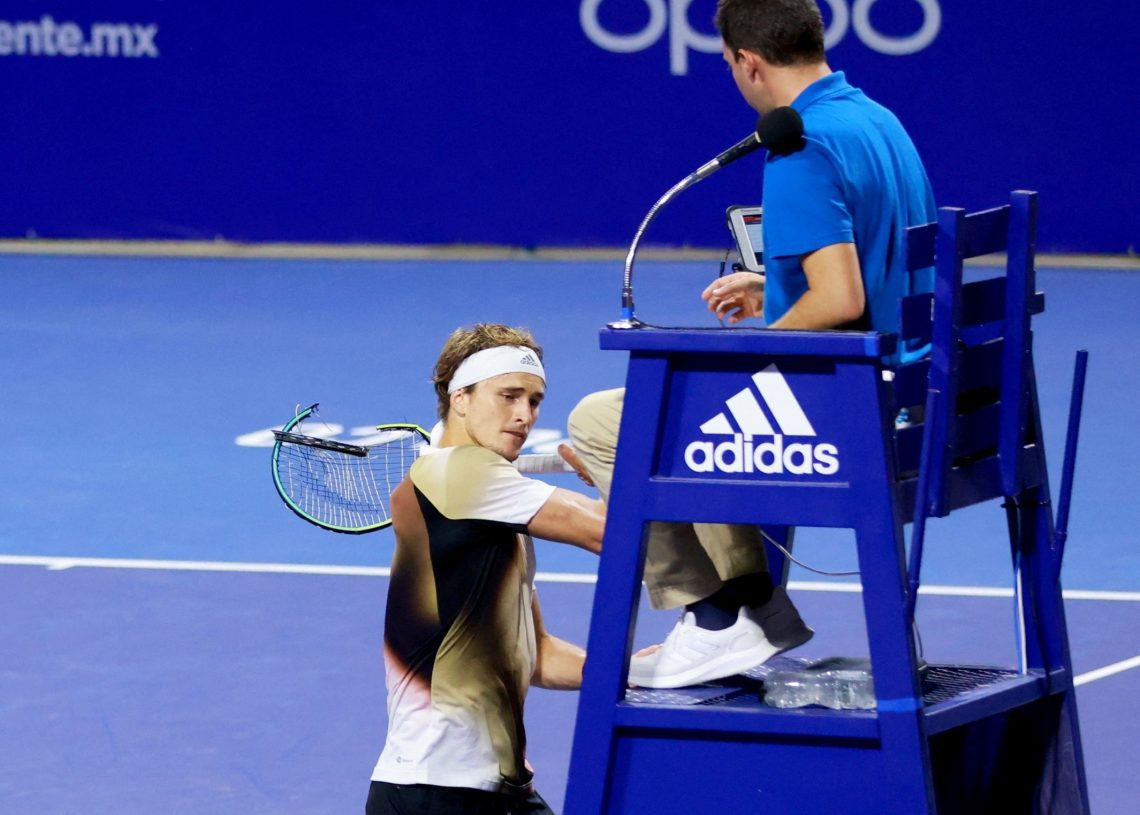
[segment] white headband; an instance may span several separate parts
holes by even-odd
[[[448,393],[467,387],[495,376],[510,373],[526,373],[536,375],[545,382],[545,372],[536,352],[527,346],[511,346],[505,345],[486,349],[475,353],[466,358],[458,367],[448,385]]]

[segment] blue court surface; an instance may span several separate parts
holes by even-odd
[[[0,255],[0,383],[5,395],[3,450],[10,478],[0,496],[0,813],[348,813],[361,811],[386,724],[381,648],[390,530],[355,538],[324,532],[301,522],[280,503],[270,482],[268,431],[290,419],[296,406],[319,402],[326,427],[349,441],[381,421],[433,422],[435,399],[427,379],[439,347],[454,326],[485,320],[529,325],[546,349],[548,396],[531,442],[540,450],[562,438],[568,413],[582,394],[623,383],[625,356],[597,350],[597,328],[619,315],[619,261],[349,261],[132,258]],[[1035,323],[1037,367],[1054,493],[1057,489],[1074,351],[1090,349],[1090,373],[1063,579],[1092,807],[1097,813],[1131,812],[1136,805],[1136,700],[1140,695],[1140,514],[1134,496],[1140,448],[1140,391],[1134,369],[1140,338],[1140,275],[1133,270],[1043,268],[1037,273],[1047,310]],[[1008,552],[1001,510],[986,505],[930,524],[919,615],[928,660],[1012,666],[1014,637]],[[858,655],[866,648],[856,579],[819,576],[795,566],[791,593],[817,634],[803,655]],[[596,560],[583,552],[539,542],[540,596],[550,631],[584,643],[590,613]],[[639,316],[661,325],[713,325],[696,295],[717,271],[710,261],[642,261],[635,278]],[[539,789],[558,811],[564,798],[577,694],[534,690],[528,703],[529,752]],[[796,556],[827,572],[856,569],[853,541],[844,531],[800,530]],[[642,610],[637,643],[655,642],[674,622],[673,613]],[[557,475],[555,484],[577,489],[576,479]]]

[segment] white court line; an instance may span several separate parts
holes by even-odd
[[[55,571],[79,568],[127,569],[321,575],[389,577],[391,569],[384,567],[340,566],[305,564],[129,559],[0,555],[0,565],[39,566]],[[1012,588],[978,587],[943,585],[920,586],[920,594],[942,596],[1009,598],[1013,596]],[[1140,592],[1080,590],[1063,590],[1065,600],[1088,600],[1140,602]],[[1140,656],[1136,656],[1074,677],[1075,687],[1140,667]],[[788,587],[796,590],[844,593],[859,593],[863,590],[860,584],[816,581],[790,581]],[[597,579],[594,574],[538,572],[535,580],[543,582],[581,584],[595,584]]]
[[[945,585],[920,585],[919,595],[969,597],[1010,598],[1014,596],[1013,588]],[[1091,600],[1140,602],[1140,592],[1069,589],[1063,589],[1063,597],[1067,600]],[[796,590],[861,593],[863,587],[857,583],[839,583],[816,581],[793,581],[788,582],[788,588]]]
[[[390,569],[386,567],[244,562],[131,559],[77,557],[0,555],[0,565],[39,566],[55,571],[76,568],[94,568],[261,573],[390,577]],[[920,587],[920,594],[939,596],[1013,598],[1013,588],[942,585],[925,585]],[[1140,602],[1140,592],[1065,589],[1062,596],[1067,600],[1084,600]],[[792,590],[846,593],[861,593],[861,584],[820,581],[790,581],[788,585]],[[581,573],[538,572],[535,579],[541,582],[583,584],[596,584],[596,575]]]
[[[0,565],[16,565],[41,566],[53,571],[81,568],[127,569],[260,573],[360,576],[390,576],[390,569],[386,567],[331,566],[316,564],[261,563],[255,562],[226,562],[68,557],[12,556],[0,556]]]
[[[1114,675],[1135,668],[1140,667],[1140,655],[1129,659],[1125,660],[1091,671],[1079,675],[1074,678],[1074,686],[1078,686]]]

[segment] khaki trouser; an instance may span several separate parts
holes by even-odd
[[[700,523],[689,524],[653,522],[649,526],[644,578],[652,606],[661,609],[678,607],[708,597],[719,589],[725,580],[738,576],[768,570],[765,551],[758,527]],[[608,504],[625,390],[621,388],[590,394],[581,400],[569,416],[569,432],[574,448]]]

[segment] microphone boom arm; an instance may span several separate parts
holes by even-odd
[[[647,213],[636,232],[626,256],[622,292],[621,319],[607,325],[616,329],[631,329],[640,327],[643,323],[635,317],[632,286],[632,274],[635,257],[641,238],[660,210],[675,197],[698,182],[711,175],[724,166],[737,160],[761,147],[767,147],[770,153],[783,156],[801,149],[804,143],[802,118],[792,107],[779,107],[762,116],[755,132],[703,165],[676,184],[657,200]]]
[[[625,329],[639,327],[641,323],[634,314],[634,307],[632,285],[632,276],[634,261],[641,238],[662,208],[678,195],[689,188],[712,172],[701,173],[708,165],[704,166],[683,179],[672,187],[657,200],[647,213],[636,232],[632,241],[625,260],[622,294],[621,320],[608,324],[610,328]],[[720,169],[718,164],[714,169]]]

